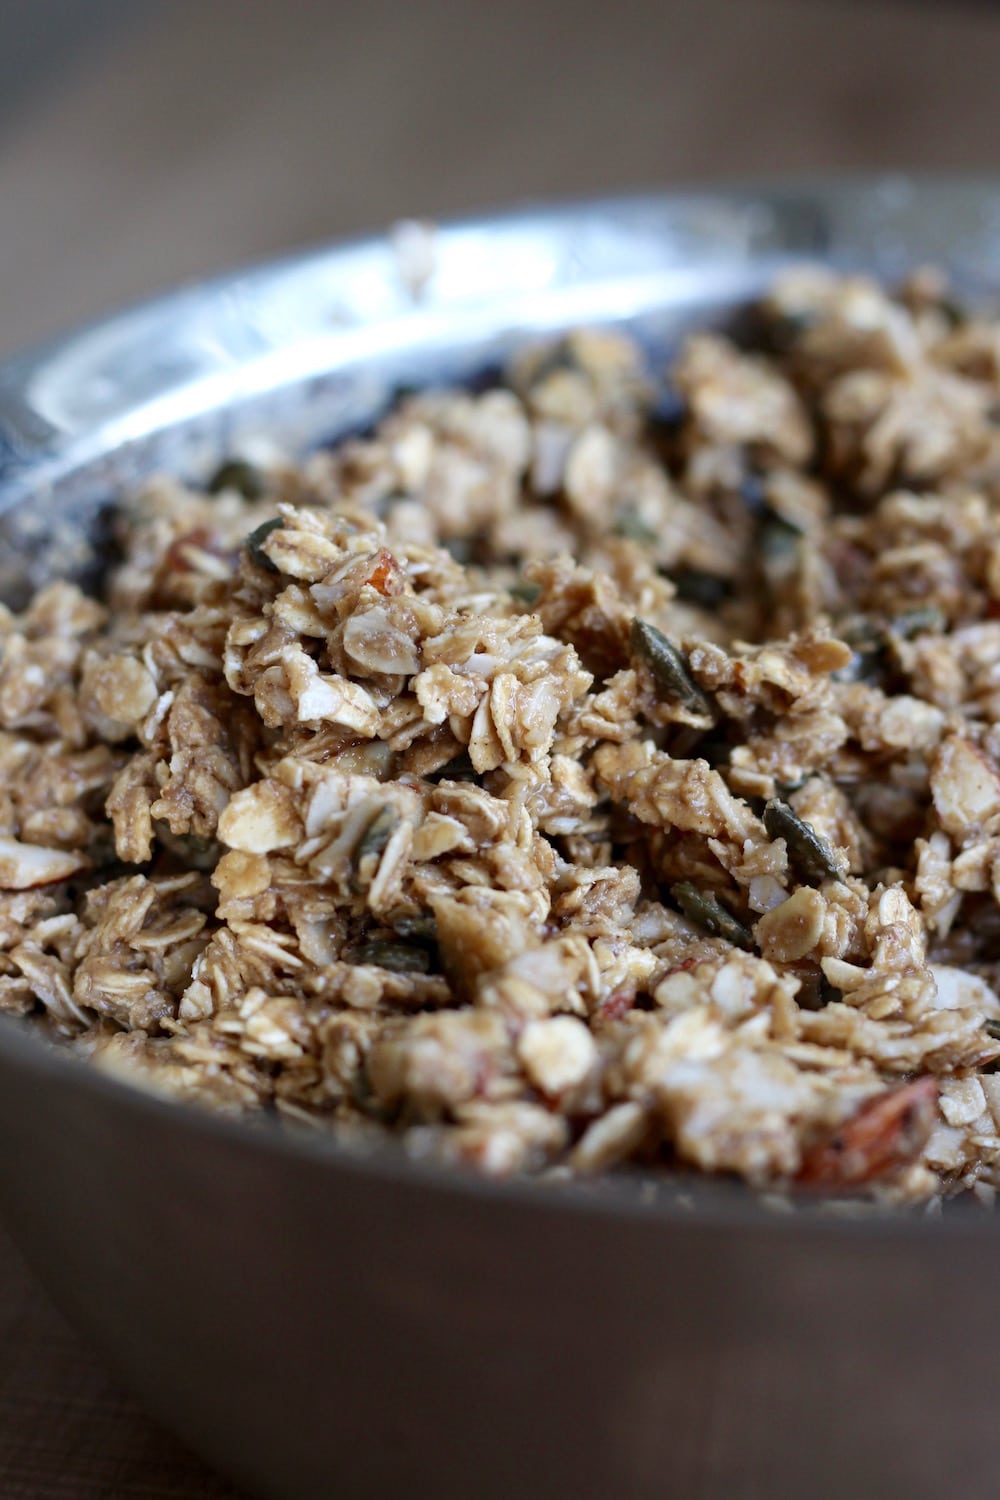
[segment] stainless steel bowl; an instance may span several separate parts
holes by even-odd
[[[555,1189],[483,1182],[406,1162],[393,1147],[368,1155],[171,1105],[96,1073],[7,1018],[0,1025],[0,1208],[54,1295],[158,1416],[252,1491],[285,1500],[325,1500],[330,1495],[681,1500],[842,1500],[842,1496],[987,1499],[1000,1491],[1000,1458],[993,1386],[1000,1321],[999,1229],[987,1216],[851,1221],[812,1211],[783,1215],[713,1186],[650,1197],[625,1182]],[[993,297],[1000,285],[1000,182],[888,180],[652,197],[524,212],[438,231],[431,278],[414,287],[391,238],[316,253],[183,292],[82,333],[0,371],[0,595],[14,601],[52,572],[88,573],[102,564],[102,513],[115,492],[155,467],[197,475],[253,434],[306,446],[371,420],[399,385],[463,378],[495,363],[523,338],[577,323],[628,326],[660,359],[690,323],[728,319],[784,262],[816,259],[896,274],[913,263],[946,263],[975,295]]]

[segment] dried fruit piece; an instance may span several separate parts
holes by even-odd
[[[928,1138],[937,1114],[938,1083],[936,1079],[926,1076],[909,1083],[889,1089],[866,1101],[847,1120],[813,1144],[805,1153],[796,1180],[804,1186],[831,1189],[856,1187],[887,1178],[916,1160]]]

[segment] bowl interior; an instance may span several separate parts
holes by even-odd
[[[926,182],[895,179],[657,196],[536,210],[435,230],[420,228],[226,277],[128,312],[0,369],[0,598],[15,607],[51,576],[96,577],[107,554],[107,509],[121,491],[156,470],[198,480],[225,455],[268,442],[294,454],[370,425],[400,388],[466,381],[498,367],[516,346],[577,325],[624,327],[643,344],[654,367],[664,364],[687,328],[731,323],[783,265],[821,262],[895,277],[914,265],[933,263],[949,270],[960,289],[982,304],[1000,294],[1000,184],[975,180]],[[61,1057],[29,1031],[0,1016],[0,1048],[32,1067],[101,1092],[125,1087]],[[727,1192],[711,1185],[703,1190],[721,1212],[733,1208]]]

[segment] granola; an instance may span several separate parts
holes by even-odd
[[[956,311],[942,277],[921,271],[893,293],[867,279],[808,269],[782,276],[756,310],[751,340],[695,333],[659,380],[624,336],[585,331],[521,354],[494,389],[405,395],[373,430],[293,464],[229,461],[202,491],[159,479],[120,506],[121,553],[99,602],[66,581],[42,589],[23,614],[0,613],[0,1002],[105,1068],[151,1088],[237,1114],[264,1112],[361,1140],[397,1135],[407,1151],[496,1173],[591,1174],[616,1168],[735,1174],[757,1187],[846,1191],[892,1202],[925,1202],[1000,1187],[1000,673],[1000,324]]]

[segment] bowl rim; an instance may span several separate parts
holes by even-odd
[[[745,1184],[696,1176],[670,1185],[671,1196],[644,1194],[626,1174],[554,1183],[526,1176],[500,1178],[408,1155],[397,1137],[388,1136],[362,1147],[331,1132],[294,1128],[276,1118],[237,1119],[191,1101],[166,1097],[100,1069],[19,1018],[0,1013],[0,1061],[61,1088],[75,1090],[108,1107],[137,1114],[198,1139],[336,1169],[346,1176],[376,1178],[386,1183],[420,1184],[430,1193],[521,1208],[668,1223],[676,1231],[732,1226],[773,1235],[809,1228],[823,1235],[913,1235],[997,1232],[994,1216],[964,1205],[934,1220],[914,1210],[880,1209],[857,1215],[830,1212],[821,1201],[797,1200],[793,1213],[778,1212]],[[34,487],[77,468],[90,451],[78,440],[53,442],[51,432],[40,438],[27,397],[39,373],[86,341],[145,327],[151,321],[182,320],[207,299],[224,302],[237,287],[245,293],[321,268],[335,268],[353,257],[377,257],[382,267],[392,264],[397,249],[390,232],[323,244],[235,268],[141,301],[0,363],[0,494],[16,505]],[[1000,230],[1000,174],[890,173],[781,178],[531,203],[498,212],[434,223],[436,243],[530,226],[568,225],[577,219],[689,207],[743,209],[801,204],[835,204],[877,213],[880,203],[905,216],[915,205],[924,215],[948,203],[988,203]],[[159,418],[141,403],[133,409],[155,423]],[[423,305],[419,293],[410,300],[417,317]],[[994,265],[1000,279],[1000,241]]]

